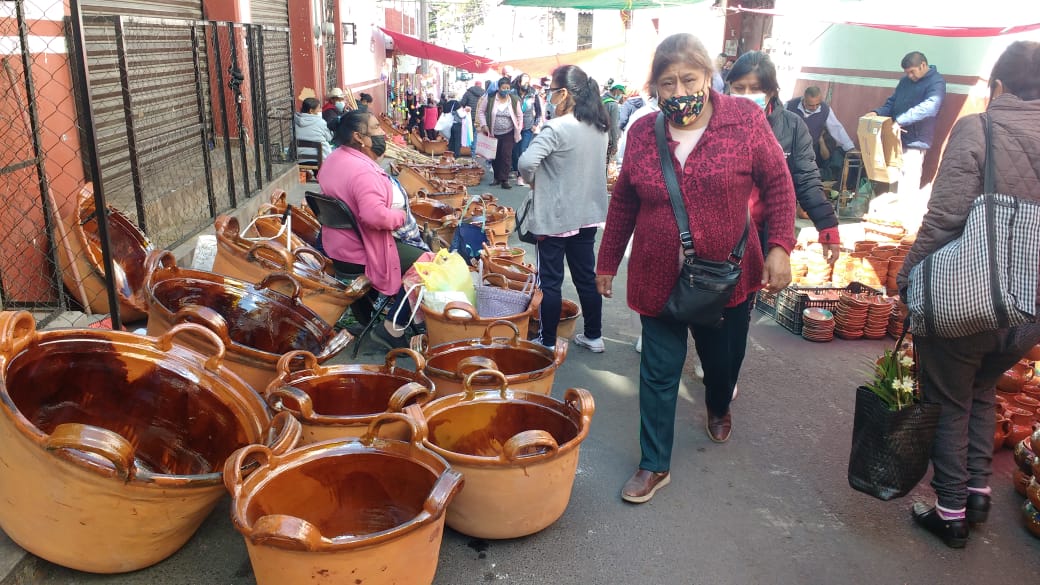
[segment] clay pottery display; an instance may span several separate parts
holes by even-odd
[[[1005,445],[1005,441],[1011,430],[1011,421],[1005,418],[998,418],[995,429],[994,436],[994,442],[993,451],[996,452]]]
[[[491,257],[500,258],[523,265],[526,252],[524,248],[506,245],[498,245],[492,246],[485,244],[485,249]]]
[[[463,485],[463,478],[440,457],[422,446],[418,428],[409,442],[380,438],[380,426],[387,422],[399,422],[415,426],[410,417],[395,413],[379,415],[362,438],[317,442],[278,456],[262,445],[252,445],[239,450],[229,459],[225,472],[226,487],[232,495],[231,516],[235,527],[243,536],[258,585],[323,584],[422,585],[434,582],[447,507]],[[244,476],[254,462],[259,468]],[[414,405],[414,415],[422,417]]]
[[[56,232],[58,241],[54,243],[58,256],[63,283],[81,305],[96,313],[106,314],[110,312],[104,265],[94,203],[92,185],[88,183],[79,193],[74,210],[60,219],[63,229]],[[153,249],[150,242],[132,221],[113,207],[108,206],[108,227],[114,273],[115,289],[119,300],[121,321],[128,322],[144,319],[147,313],[147,303],[144,296],[146,273],[144,267],[146,255]]]
[[[534,266],[517,262],[498,256],[489,255],[486,250],[481,252],[481,257],[485,271],[490,274],[499,274],[505,277],[509,282],[509,288],[516,290],[522,290],[527,284],[533,275],[537,276],[537,271]]]
[[[1040,450],[1040,427],[1031,435],[1029,445],[1032,449],[1034,453]]]
[[[321,224],[314,212],[306,205],[292,206],[288,204],[286,191],[277,188],[272,193],[269,203],[269,212],[263,205],[258,213],[270,212],[281,215],[285,214],[287,210],[291,210],[291,229],[293,233],[311,247],[320,247],[320,236]]]
[[[472,537],[498,539],[519,537],[535,533],[549,526],[563,514],[569,501],[578,462],[580,444],[587,437],[594,409],[593,397],[586,389],[568,388],[563,401],[544,395],[509,390],[504,375],[497,371],[480,370],[467,375],[465,393],[450,395],[427,403],[422,409],[427,432],[424,444],[443,457],[466,478],[466,487],[448,509],[447,524],[455,530]],[[470,382],[485,376],[496,376],[500,387],[490,391],[475,391]]]
[[[387,354],[384,365],[354,364],[320,366],[313,355],[305,351],[292,351],[282,356],[277,363],[277,376],[268,386],[264,394],[268,403],[274,412],[290,412],[303,426],[301,445],[327,440],[362,436],[371,422],[380,414],[388,411],[396,412],[415,402],[424,403],[432,397],[434,385],[421,370],[426,366],[423,357],[410,349],[401,348],[392,350]],[[389,434],[392,429],[384,428],[381,436],[408,437],[406,425],[390,422],[386,427],[397,426],[401,432]],[[403,357],[410,359],[417,365],[415,372],[398,366],[396,361]],[[401,402],[391,402],[391,398],[396,396]],[[403,387],[406,391],[398,394]]]
[[[1024,393],[1019,393],[1014,396],[1009,405],[1013,405],[1028,411],[1034,413],[1034,420],[1037,409],[1040,409],[1040,400],[1037,399]]]
[[[1021,393],[1035,399],[1040,400],[1040,380],[1035,377],[1025,384],[1022,387]]]
[[[1032,473],[1033,466],[1037,459],[1035,453],[1031,448],[1030,440],[1023,440],[1010,446],[1013,450],[1013,456],[1018,468],[1025,472]]]
[[[501,205],[483,200],[470,202],[463,211],[461,217],[462,221],[468,221],[483,226],[489,238],[494,236],[500,239],[495,241],[507,241],[508,237],[515,229],[515,210]]]
[[[428,193],[437,191],[436,185],[432,181],[425,173],[418,170],[409,165],[393,165],[393,170],[396,170],[398,180],[409,197],[416,197],[420,190],[424,191]]]
[[[1025,409],[1014,406],[1009,406],[1005,411],[1012,424],[1012,428],[1006,439],[1007,444],[1011,447],[1029,437],[1033,434],[1036,413]]]
[[[1040,509],[1031,502],[1025,502],[1022,511],[1024,524],[1028,531],[1035,537],[1040,538]]]
[[[281,355],[294,350],[309,350],[321,364],[350,344],[352,337],[345,329],[337,333],[328,324],[302,303],[300,284],[288,274],[272,274],[256,285],[212,273],[177,267],[170,252],[153,252],[147,260],[151,268],[148,284],[149,313],[147,327],[149,335],[161,335],[178,322],[194,322],[207,327],[217,335],[227,348],[227,366],[255,389],[263,390],[277,374],[276,365]],[[289,283],[292,294],[286,295],[269,288],[280,283]]]
[[[562,299],[560,320],[557,329],[557,338],[572,339],[576,331],[578,317],[582,315],[579,303],[566,299]],[[540,331],[540,319],[532,317],[529,329],[529,338],[533,338],[538,336]]]
[[[327,257],[307,246],[296,248],[291,252],[283,245],[273,241],[263,242],[252,242],[239,235],[237,218],[229,216],[219,216],[215,223],[217,238],[217,251],[213,267],[213,272],[251,283],[258,283],[271,274],[278,273],[291,274],[299,283],[302,288],[300,295],[302,302],[330,325],[335,325],[352,303],[366,294],[371,287],[370,281],[364,276],[356,278],[348,285],[329,274],[331,263]]]
[[[426,192],[420,192],[419,196],[410,201],[410,206],[412,213],[415,217],[417,224],[425,229],[435,229],[439,228],[448,221],[456,220],[456,209],[442,202],[429,197]]]
[[[496,318],[480,318],[475,307],[468,303],[456,301],[450,302],[445,305],[443,313],[424,306],[425,323],[427,328],[427,346],[432,347],[455,341],[481,338],[489,325],[500,320],[508,321],[515,325],[521,339],[527,339],[531,317],[537,315],[542,298],[542,291],[535,288],[527,310],[518,314]]]
[[[1013,487],[1017,493],[1024,497],[1028,494],[1026,491],[1032,477],[1031,475],[1026,473],[1019,469],[1013,470]]]
[[[1021,391],[1023,386],[1033,378],[1034,374],[1034,368],[1029,364],[1022,362],[1018,362],[1008,370],[1001,375],[997,382],[997,389],[1007,393],[1017,393]]]
[[[224,346],[216,336],[198,325],[177,325],[157,339],[120,331],[89,329],[36,331],[33,316],[26,312],[0,313],[0,478],[0,526],[19,546],[49,561],[78,570],[99,573],[127,572],[150,566],[173,554],[191,537],[222,496],[221,471],[230,453],[250,443],[268,442],[279,453],[294,446],[299,436],[299,424],[286,414],[272,422],[261,398],[226,367]],[[183,343],[191,335],[207,340],[201,353]]]
[[[425,336],[412,337],[413,348],[424,354],[426,360],[425,373],[436,384],[435,395],[439,397],[465,391],[464,382],[472,372],[483,369],[494,370],[504,375],[509,387],[514,390],[549,395],[551,391],[557,369],[565,360],[568,348],[566,339],[558,339],[554,351],[535,342],[523,340],[516,325],[508,321],[494,321],[486,327],[481,338],[460,340],[429,346]],[[500,375],[472,378],[471,383],[474,389],[498,388]],[[509,333],[511,337],[493,337],[492,333],[495,328]]]
[[[1036,507],[1040,507],[1040,485],[1037,481],[1035,473],[1026,487],[1026,498]]]
[[[876,241],[858,241],[854,243],[854,252],[869,252],[878,245]]]

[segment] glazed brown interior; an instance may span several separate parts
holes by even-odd
[[[121,435],[134,447],[138,465],[145,470],[160,474],[193,475],[219,471],[229,454],[254,440],[226,404],[215,395],[179,371],[119,351],[112,344],[102,341],[62,340],[30,346],[11,361],[6,374],[7,391],[18,410],[42,432],[50,434],[62,423],[79,423],[105,428]]]
[[[433,472],[414,461],[397,456],[374,453],[353,453],[311,459],[304,464],[285,468],[264,484],[253,496],[246,511],[246,521],[250,526],[265,515],[280,514],[301,518],[316,526],[324,537],[330,538],[371,534],[387,530],[408,522],[419,514],[437,479]]]
[[[387,411],[390,397],[403,385],[411,381],[407,378],[383,374],[359,373],[343,373],[321,377],[308,378],[290,384],[310,395],[315,413],[332,416],[357,416],[381,413]]]
[[[518,348],[503,348],[472,347],[455,349],[428,357],[427,366],[456,374],[458,363],[465,358],[474,357],[482,357],[489,358],[497,364],[499,371],[508,376],[529,373],[542,370],[553,364],[553,357],[538,352],[533,348],[528,349]]]
[[[147,243],[134,225],[122,213],[114,212],[109,214],[109,232],[114,270],[124,275],[125,279],[116,279],[117,292],[123,299],[130,299],[143,291],[147,275],[144,270],[145,259],[148,252]],[[101,243],[98,235],[96,218],[92,216],[82,227],[98,270],[103,273]],[[93,213],[93,206],[82,211],[88,214]]]
[[[285,303],[270,300],[259,294],[198,279],[188,278],[176,278],[161,281],[152,288],[155,298],[173,314],[186,305],[196,305],[210,308],[220,314],[227,322],[229,338],[236,343],[261,351],[280,355],[293,350],[306,350],[317,355],[322,353],[324,342],[319,329],[285,299]]]
[[[553,410],[533,403],[517,402],[479,402],[461,403],[434,414],[427,421],[430,442],[447,451],[474,456],[493,457],[500,455],[504,444],[518,433],[530,430],[542,430],[551,434],[560,447],[578,436],[579,428],[572,420]]]

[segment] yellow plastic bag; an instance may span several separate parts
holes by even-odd
[[[413,265],[428,292],[463,292],[471,305],[476,305],[476,299],[474,285],[468,266],[462,256],[456,253],[441,249],[436,255],[432,262],[417,262]]]

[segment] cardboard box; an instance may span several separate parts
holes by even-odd
[[[860,118],[857,132],[864,169],[871,180],[889,183],[898,182],[901,176],[900,170],[902,165],[901,155],[902,147],[899,131],[895,130],[893,120],[888,117],[867,115]]]

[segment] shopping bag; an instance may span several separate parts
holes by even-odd
[[[940,404],[919,402],[895,411],[889,409],[876,394],[865,387],[857,388],[851,451],[848,466],[848,482],[853,489],[885,501],[904,496],[912,490],[926,473],[941,410]]]
[[[463,218],[457,226],[449,249],[461,255],[469,265],[475,260],[479,259],[481,251],[488,242],[486,231],[486,215],[474,217],[469,217],[469,207],[476,203],[481,203],[480,196],[473,196],[465,208],[461,216]]]
[[[460,292],[465,295],[468,302],[475,306],[476,302],[475,291],[472,278],[467,263],[460,255],[441,249],[431,262],[417,262],[413,264],[426,289],[426,296],[433,292]]]
[[[475,155],[489,160],[493,160],[496,158],[498,142],[496,138],[491,137],[481,133],[476,135],[476,140]]]
[[[450,139],[451,129],[455,121],[454,113],[450,112],[446,112],[439,117],[435,125],[435,130],[447,139]]]

